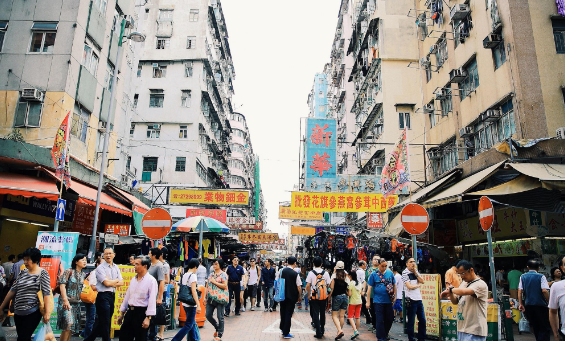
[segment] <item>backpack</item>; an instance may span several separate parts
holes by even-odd
[[[279,302],[281,302],[285,300],[285,280],[282,276],[282,268],[281,271],[279,275],[279,279],[275,281],[275,286],[274,284],[275,290],[274,297],[274,301]]]
[[[325,271],[324,270],[319,274],[312,270],[312,272],[316,277],[316,281],[315,285],[312,289],[311,299],[314,300],[323,300],[327,299],[327,284],[324,278]]]

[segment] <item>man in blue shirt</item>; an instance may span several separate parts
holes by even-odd
[[[229,316],[231,304],[231,298],[233,294],[233,296],[235,303],[235,315],[238,316],[240,315],[241,301],[240,302],[241,285],[241,281],[244,271],[242,267],[238,265],[239,261],[238,257],[235,256],[232,261],[232,265],[228,266],[226,273],[228,276],[228,288],[229,292],[230,300],[227,305],[226,310],[224,316]]]
[[[274,303],[273,296],[275,276],[275,270],[272,266],[272,259],[265,259],[265,266],[261,270],[261,282],[263,293],[265,312],[270,311],[272,312]]]
[[[388,265],[385,259],[381,258],[378,264],[378,271],[371,273],[368,282],[367,296],[370,297],[373,293],[374,312],[376,321],[384,321],[381,323],[376,323],[376,335],[378,341],[386,341],[390,330],[392,326],[394,316],[393,311],[393,303],[396,298],[396,288],[394,274],[388,269]],[[370,308],[370,302],[367,302],[365,307]]]

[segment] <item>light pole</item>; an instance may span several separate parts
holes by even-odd
[[[93,259],[95,251],[97,228],[99,218],[100,202],[101,194],[104,181],[104,172],[106,168],[108,147],[110,134],[110,122],[112,122],[112,114],[115,107],[114,101],[115,95],[115,90],[117,86],[117,76],[119,72],[119,67],[121,60],[122,46],[126,24],[133,25],[124,17],[122,19],[118,45],[115,70],[113,75],[109,109],[108,115],[108,119],[104,133],[104,139],[101,163],[99,174],[99,178],[95,209],[94,222],[88,255],[89,260]],[[135,42],[143,42],[146,37],[142,34],[137,32],[133,32],[126,37],[126,39],[130,39]]]

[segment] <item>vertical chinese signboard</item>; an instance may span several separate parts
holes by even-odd
[[[317,119],[307,118],[306,137],[306,178],[325,179],[332,179],[336,177],[336,171],[337,167],[336,158],[336,121],[332,119]]]
[[[441,288],[441,278],[439,274],[421,274],[422,278],[424,279],[424,283],[420,285],[420,290],[422,297],[422,303],[423,303],[426,321],[426,335],[438,337],[440,336],[440,304],[439,295]],[[417,320],[414,329],[417,330]]]
[[[114,312],[111,323],[111,329],[118,330],[122,327],[117,322],[119,315],[119,309],[125,297],[128,288],[131,281],[135,275],[134,267],[125,265],[118,265],[124,282],[124,285],[116,289],[115,301],[114,308]]]

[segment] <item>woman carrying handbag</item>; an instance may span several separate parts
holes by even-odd
[[[228,275],[221,269],[225,267],[222,259],[214,259],[212,266],[214,271],[210,275],[206,289],[206,295],[207,299],[206,306],[206,319],[215,327],[214,341],[221,341],[221,338],[224,332],[224,310],[227,304],[229,298],[228,285]],[[213,315],[215,309],[218,321],[215,320]]]
[[[201,341],[199,331],[195,319],[196,314],[201,312],[201,309],[197,286],[197,277],[196,272],[200,262],[194,258],[189,261],[187,266],[188,270],[183,276],[181,282],[181,287],[179,291],[179,301],[183,302],[185,297],[192,301],[193,304],[181,303],[186,313],[186,320],[184,325],[173,338],[172,341],[182,341],[185,336],[187,336],[187,341]],[[183,286],[187,286],[189,290],[188,295],[185,295]]]

